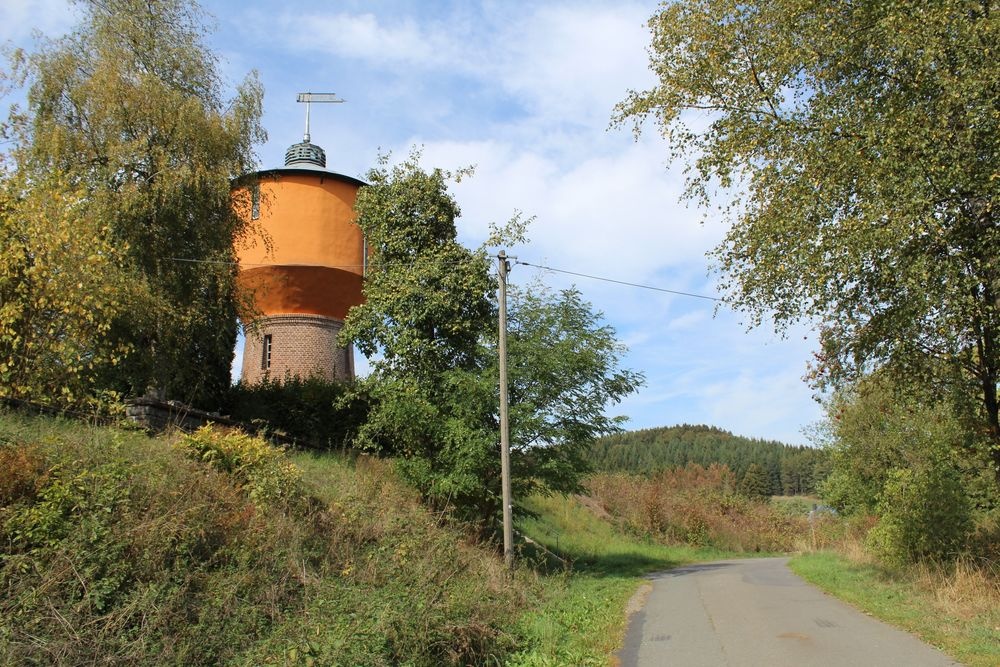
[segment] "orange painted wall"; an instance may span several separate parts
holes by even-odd
[[[259,239],[252,243],[245,243],[236,249],[241,268],[239,283],[254,292],[257,310],[264,315],[291,313],[327,315],[342,320],[351,306],[362,303],[363,237],[361,230],[354,222],[354,206],[358,185],[336,179],[321,173],[265,173],[260,180],[260,223],[270,238],[270,248]]]
[[[362,277],[349,271],[324,267],[304,266],[273,266],[251,268],[240,271],[238,281],[241,288],[249,290],[254,294],[255,307],[264,315],[285,314],[303,314],[320,315],[344,321],[350,308],[361,303]]]

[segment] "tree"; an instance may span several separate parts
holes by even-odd
[[[916,471],[918,480],[946,480],[955,477],[962,480],[963,493],[969,500],[983,508],[995,505],[997,495],[988,470],[982,460],[984,452],[968,452],[967,435],[949,407],[934,400],[929,391],[900,392],[889,375],[875,374],[836,392],[828,401],[824,443],[830,454],[831,474],[822,486],[823,499],[847,514],[876,514],[893,478],[900,471]],[[923,499],[930,504],[938,502],[932,495]],[[923,488],[918,485],[909,489]]]
[[[478,339],[492,325],[493,311],[489,296],[495,287],[484,255],[472,253],[457,243],[455,221],[461,211],[447,188],[451,173],[436,169],[427,174],[419,167],[419,154],[414,152],[402,164],[389,168],[387,155],[367,175],[368,186],[359,191],[356,203],[357,223],[363,229],[370,252],[364,287],[365,303],[350,310],[340,337],[346,342],[353,342],[365,356],[381,355],[373,362],[371,374],[357,383],[356,389],[370,403],[368,418],[358,432],[357,443],[360,447],[399,457],[401,471],[426,497],[441,504],[451,503],[473,516],[488,517],[498,503],[499,486],[479,477],[494,446],[492,413],[482,408],[493,400],[493,391],[480,380],[479,372],[486,362]]]
[[[602,322],[602,314],[594,312],[575,287],[553,292],[541,285],[535,284],[522,289],[514,288],[508,291],[508,358],[512,471],[518,479],[518,492],[580,492],[581,473],[589,470],[587,451],[596,438],[621,430],[625,417],[610,417],[605,414],[607,406],[634,392],[643,383],[643,376],[619,365],[626,348],[617,340],[615,329]],[[488,352],[489,372],[483,376],[492,384],[498,376],[495,327],[491,327],[483,342]],[[491,411],[498,404],[494,401],[488,405]]]
[[[770,499],[771,495],[771,480],[765,468],[756,463],[751,463],[747,469],[740,483],[739,487],[740,493],[751,499],[759,501],[765,501]]]
[[[367,174],[368,185],[359,192],[356,209],[371,252],[365,284],[365,303],[350,310],[341,335],[363,353],[374,358],[372,374],[358,382],[357,390],[370,402],[369,416],[358,436],[358,446],[397,456],[401,470],[433,503],[450,506],[470,518],[492,523],[500,511],[498,391],[495,279],[485,250],[471,251],[457,243],[455,221],[461,212],[447,188],[451,174],[438,169],[426,173],[419,165],[419,153],[413,153],[401,164],[389,168],[387,155]],[[581,454],[590,437],[615,430],[618,421],[605,417],[602,408],[634,390],[641,377],[617,366],[621,350],[610,327],[604,326],[576,291],[523,293],[511,292],[509,322],[512,463],[515,496],[537,491],[576,490],[585,467]]]
[[[24,193],[17,175],[0,180],[0,398],[78,406],[98,394],[95,370],[116,362],[129,351],[124,344],[107,339],[113,321],[127,310],[130,292],[130,276],[120,267],[124,248],[112,242],[107,225],[79,212],[85,207],[85,198],[54,173]]]
[[[11,156],[28,198],[53,174],[60,174],[76,197],[71,219],[95,223],[77,225],[79,243],[109,243],[120,251],[113,259],[134,281],[127,308],[117,310],[101,337],[132,353],[94,369],[103,384],[134,393],[152,386],[189,401],[212,401],[227,385],[236,329],[234,241],[251,230],[232,207],[230,179],[254,169],[253,144],[265,138],[260,123],[262,89],[253,73],[238,87],[233,100],[224,100],[215,57],[204,44],[203,14],[192,0],[94,0],[84,3],[80,27],[63,39],[45,42],[34,55],[15,57],[15,69],[30,82],[26,115],[14,114],[10,126],[17,142]],[[68,300],[85,298],[82,287],[65,293]]]
[[[651,66],[659,82],[649,90],[631,93],[615,112],[618,123],[654,117],[675,155],[694,156],[688,194],[707,203],[717,186],[735,193],[726,210],[734,225],[713,255],[732,303],[748,312],[755,325],[771,314],[779,328],[804,317],[822,322],[822,349],[817,359],[815,380],[838,385],[882,367],[909,385],[931,385],[961,409],[1000,483],[1000,308],[1000,226],[997,219],[1000,112],[997,105],[1000,76],[995,60],[1000,46],[1000,9],[993,0],[915,0],[832,3],[816,0],[701,0],[667,3],[652,18]]]
[[[954,469],[948,466],[938,465],[926,468],[893,470],[881,494],[878,506],[879,520],[867,536],[866,545],[883,561],[896,565],[926,559],[951,560],[962,554],[972,531],[971,504],[962,487],[962,480]]]

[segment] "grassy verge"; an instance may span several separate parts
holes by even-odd
[[[626,621],[625,610],[627,602],[641,584],[643,574],[692,562],[734,556],[717,550],[686,547],[668,547],[637,539],[618,530],[610,520],[582,504],[578,499],[556,496],[544,498],[536,497],[528,500],[527,507],[537,516],[518,522],[521,531],[550,550],[574,563],[571,571],[540,576],[541,590],[532,608],[521,617],[518,631],[526,647],[506,664],[520,667],[545,667],[559,665],[595,666],[608,664],[612,654],[622,643]]]
[[[204,433],[193,449],[189,437],[150,438],[137,432],[0,413],[0,665],[50,664],[321,665],[431,665],[498,664],[519,647],[513,628],[538,586],[533,574],[523,570],[512,577],[504,571],[494,549],[475,544],[461,528],[425,509],[414,492],[397,480],[389,462],[297,455],[292,468],[285,457],[246,435]]]
[[[870,563],[854,562],[841,555],[829,552],[820,552],[796,556],[790,563],[791,569],[811,583],[874,616],[913,633],[971,667],[990,667],[1000,664],[1000,595],[996,578],[960,564],[948,570],[925,568],[916,568],[901,572],[888,570]]]

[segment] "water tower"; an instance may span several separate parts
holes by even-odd
[[[236,186],[236,200],[250,204],[240,208],[265,230],[269,242],[258,241],[237,248],[240,287],[252,294],[259,318],[255,327],[247,332],[243,355],[241,381],[254,384],[267,377],[281,380],[288,376],[321,376],[329,380],[345,380],[354,378],[353,349],[339,346],[336,339],[350,307],[363,303],[362,288],[365,248],[362,232],[355,223],[354,200],[363,181],[327,170],[325,151],[309,141],[309,103],[314,102],[341,102],[333,95],[304,93],[297,100],[306,103],[306,130],[303,142],[294,144],[286,151],[284,167],[260,171]]]

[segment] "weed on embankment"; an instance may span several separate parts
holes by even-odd
[[[397,481],[388,462],[296,455],[293,462],[261,441],[241,434],[207,431],[152,439],[136,431],[91,427],[74,422],[0,414],[0,664],[137,664],[424,665],[501,663],[517,644],[511,629],[526,603],[534,578],[522,570],[520,584],[512,586],[494,551],[476,544],[465,531],[424,508],[415,494]]]

